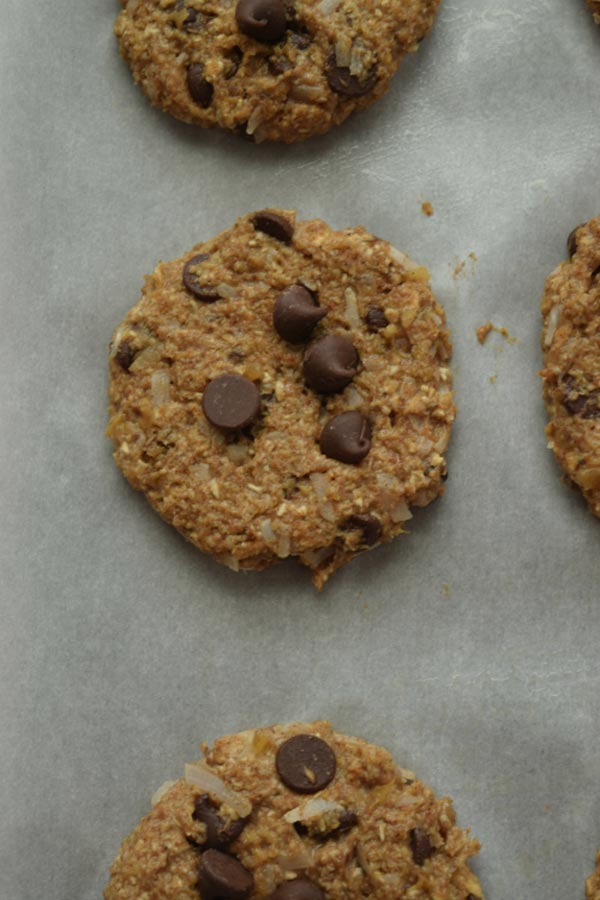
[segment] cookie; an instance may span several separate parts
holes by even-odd
[[[596,23],[600,24],[600,0],[587,0],[589,6],[592,11],[594,19]]]
[[[432,26],[441,0],[295,0],[162,0],[121,0],[123,8],[114,26],[120,49],[136,80],[152,103],[179,119],[205,127],[217,126],[242,133],[256,142],[273,140],[291,143],[325,131],[345,120],[354,110],[366,107],[386,91],[391,78],[405,53],[414,52]]]
[[[335,232],[320,220],[297,222],[293,211],[266,210],[241,217],[233,228],[170,262],[161,262],[146,282],[142,297],[113,335],[110,352],[110,421],[107,433],[114,443],[116,464],[134,487],[143,491],[156,510],[197,546],[233,569],[262,569],[286,557],[296,557],[312,570],[314,583],[320,588],[330,574],[360,551],[401,534],[414,506],[424,506],[442,492],[446,471],[444,456],[454,415],[449,367],[450,347],[443,312],[429,288],[427,270],[360,227]]]
[[[586,900],[600,900],[600,852],[599,850],[596,861],[596,868],[594,872],[586,881]]]
[[[571,231],[567,243],[569,259],[561,263],[547,279],[542,300],[543,328],[542,343],[544,366],[541,374],[543,381],[543,394],[550,421],[546,430],[549,445],[570,481],[581,490],[592,512],[600,516],[600,217]]]
[[[466,861],[479,850],[479,843],[455,825],[455,815],[450,798],[437,799],[432,790],[409,771],[397,767],[386,749],[334,732],[328,722],[284,724],[223,737],[210,749],[203,745],[205,760],[185,766],[185,778],[162,785],[153,798],[153,808],[124,842],[112,867],[105,900],[285,900],[480,900],[484,893]]]

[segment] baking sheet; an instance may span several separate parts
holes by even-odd
[[[539,301],[545,277],[561,258],[570,228],[600,212],[598,173],[600,37],[582,0],[445,0],[433,34],[402,67],[387,97],[328,136],[292,147],[253,146],[224,134],[196,131],[152,109],[132,82],[110,32],[118,3],[4,0],[0,33],[2,362],[1,401],[2,568],[0,646],[0,896],[17,900],[98,900],[119,843],[147,809],[152,791],[197,756],[199,740],[273,721],[330,717],[338,729],[382,743],[440,793],[453,795],[461,824],[471,827],[484,846],[475,866],[489,900],[580,898],[600,840],[600,755],[598,744],[600,525],[565,485],[545,445],[539,379]],[[361,223],[428,266],[452,328],[458,418],[449,455],[450,475],[446,497],[414,517],[411,536],[368,554],[336,574],[320,597],[303,571],[290,563],[262,574],[235,575],[196,551],[160,520],[115,470],[105,438],[106,348],[113,328],[137,299],[144,273],[229,225],[244,211],[277,204],[340,227]],[[489,320],[508,329],[516,344],[494,334],[480,347],[474,329]],[[430,219],[420,209],[425,200],[435,208]]]

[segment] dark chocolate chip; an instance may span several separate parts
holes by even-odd
[[[229,844],[239,837],[247,823],[247,818],[239,819],[228,822],[220,817],[211,803],[208,795],[204,794],[196,798],[194,810],[191,817],[196,821],[202,822],[206,827],[206,838],[202,846],[207,849],[225,850]]]
[[[200,860],[198,884],[203,900],[244,900],[251,895],[254,884],[253,876],[237,859],[216,849],[209,849],[202,853]]]
[[[353,828],[358,822],[358,818],[356,814],[349,810],[343,810],[339,817],[338,823],[335,827],[330,829],[329,831],[316,833],[315,836],[325,840],[336,836]]]
[[[573,229],[570,233],[567,240],[567,247],[568,253],[570,258],[572,258],[577,250],[577,231],[583,226],[580,224]]]
[[[210,106],[214,92],[214,88],[212,84],[204,78],[204,65],[201,63],[194,63],[188,67],[187,74],[187,83],[189,92],[192,98],[197,104],[203,108]]]
[[[318,792],[330,783],[336,773],[336,759],[332,750],[325,741],[312,734],[299,734],[287,740],[279,747],[276,757],[276,766],[278,774],[285,785],[292,790],[304,794],[310,794]]]
[[[282,0],[239,0],[236,9],[236,22],[241,32],[258,41],[269,43],[278,42],[283,36],[286,29],[286,19],[285,6]]]
[[[289,243],[292,238],[294,229],[291,223],[283,217],[269,210],[264,210],[256,213],[252,216],[252,221],[255,228],[284,243]]]
[[[342,528],[345,530],[362,530],[362,543],[370,547],[377,543],[381,535],[381,524],[375,516],[368,514],[355,514],[344,522]]]
[[[217,289],[213,286],[201,283],[199,279],[199,273],[193,270],[197,269],[201,263],[205,261],[209,258],[209,254],[197,254],[190,259],[185,265],[183,271],[183,282],[184,286],[195,298],[204,302],[214,302],[220,299]]]
[[[128,371],[135,358],[136,354],[128,340],[122,340],[114,356],[116,362],[120,365],[123,370]]]
[[[235,46],[225,54],[229,62],[229,67],[224,75],[225,80],[229,80],[236,74],[243,59],[243,53],[240,47]]]
[[[377,331],[387,326],[389,322],[382,309],[372,305],[368,310],[365,319],[369,330],[373,331]]]
[[[303,363],[303,372],[306,384],[317,393],[329,394],[341,391],[352,379],[356,373],[359,362],[358,354],[351,340],[343,335],[328,334],[314,342],[306,351]]]
[[[327,314],[328,310],[318,306],[312,294],[303,285],[295,284],[284,289],[276,299],[273,314],[273,325],[279,336],[291,343],[301,343],[307,341],[317,323]]]
[[[592,272],[590,277],[592,281],[599,276],[600,276],[600,265],[598,265]]]
[[[371,428],[367,419],[357,411],[351,411],[336,415],[327,422],[320,435],[320,448],[323,454],[330,458],[351,464],[358,464],[368,454],[371,447]]]
[[[327,80],[330,87],[333,92],[345,98],[351,99],[359,97],[364,95],[371,91],[377,80],[377,72],[375,68],[370,71],[363,81],[357,76],[352,74],[349,67],[337,66],[336,61],[335,52],[332,52],[329,58],[326,73]]]
[[[572,391],[564,396],[563,403],[569,414],[579,416],[584,419],[593,419],[600,418],[600,390],[594,390],[589,393],[579,394],[572,396]]]
[[[427,859],[433,854],[434,850],[431,844],[430,838],[426,832],[418,828],[413,828],[410,833],[410,846],[414,862],[421,867]]]
[[[225,431],[233,431],[243,428],[251,423],[258,415],[260,404],[260,397],[259,390],[253,382],[243,376],[236,374],[224,374],[209,382],[204,392],[202,400],[202,407],[206,417],[211,424]]]
[[[271,57],[268,62],[269,72],[275,76],[281,75],[290,70],[294,67],[294,64],[284,56],[279,56],[275,57]]]
[[[305,877],[299,877],[293,880],[285,882],[278,886],[276,890],[270,895],[270,900],[326,900],[326,896],[324,892],[316,883]]]
[[[183,23],[183,27],[185,31],[193,33],[200,33],[205,27],[208,21],[209,16],[191,7],[187,7],[187,16]]]
[[[481,898],[479,898],[472,894],[469,894],[466,899],[467,900],[481,900]]]

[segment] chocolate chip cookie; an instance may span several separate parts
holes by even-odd
[[[586,900],[600,900],[600,852],[599,850],[596,861],[596,868],[594,872],[586,881]]]
[[[124,8],[117,19],[115,29],[121,52],[150,102],[184,121],[207,127],[217,126],[242,133],[256,142],[267,140],[294,142],[325,131],[383,95],[404,54],[414,52],[431,27],[441,0],[237,0],[120,0]]]
[[[185,778],[163,785],[153,798],[154,807],[124,842],[112,867],[105,900],[292,900],[482,900],[482,888],[466,861],[479,850],[479,843],[455,825],[455,815],[450,798],[437,799],[431,789],[409,772],[396,766],[385,749],[335,732],[327,722],[275,726],[223,737],[210,749],[203,745],[205,759],[185,767]]]
[[[265,210],[242,217],[233,228],[173,261],[160,264],[146,281],[142,297],[113,335],[110,352],[110,421],[107,434],[114,441],[116,464],[134,487],[143,491],[159,513],[193,543],[233,569],[261,569],[292,555],[310,568],[319,589],[333,571],[361,551],[401,534],[414,506],[424,506],[441,493],[446,475],[445,452],[454,416],[449,364],[450,348],[443,311],[430,290],[427,270],[360,227],[335,232],[320,220],[297,222],[293,211]]]
[[[574,229],[568,237],[567,246],[569,259],[561,263],[547,279],[542,300],[543,327],[542,346],[544,359],[543,380],[543,394],[550,421],[547,427],[548,444],[571,482],[581,490],[593,513],[600,516],[600,216]]]
[[[600,0],[587,0],[589,6],[592,11],[594,19],[596,23],[600,24]]]

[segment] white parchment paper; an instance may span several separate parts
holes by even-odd
[[[0,897],[10,900],[98,900],[119,843],[148,808],[153,789],[197,756],[199,740],[273,721],[330,717],[338,729],[384,744],[439,792],[453,795],[461,824],[471,827],[484,846],[476,866],[489,900],[562,900],[581,897],[600,839],[600,752],[598,736],[600,524],[565,485],[545,445],[539,378],[539,301],[545,277],[562,257],[570,228],[600,212],[599,147],[600,32],[581,0],[445,0],[433,33],[402,66],[387,97],[331,134],[294,147],[256,145],[179,124],[149,106],[120,60],[112,33],[116,1],[2,0],[0,34],[1,521],[0,652]],[[364,556],[337,574],[319,597],[302,570],[290,563],[263,574],[239,576],[214,564],[163,523],[115,471],[106,439],[106,349],[111,332],[138,297],[144,273],[230,225],[241,212],[277,204],[340,227],[361,223],[428,266],[453,331],[456,395],[460,411],[451,445],[447,496],[415,517],[410,536]],[[494,334],[480,347],[474,329],[489,320],[510,330],[516,344]],[[430,219],[420,209],[425,200],[435,208]]]

